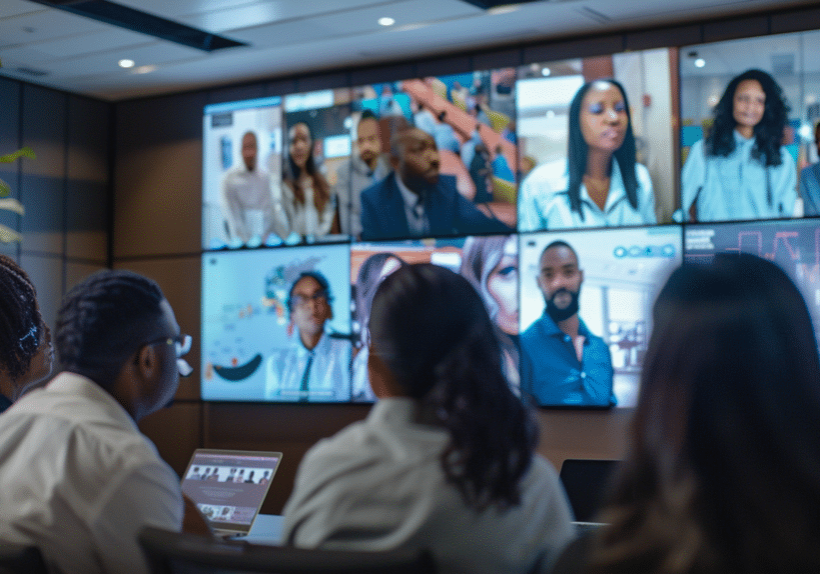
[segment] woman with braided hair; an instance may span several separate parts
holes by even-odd
[[[53,354],[49,329],[42,319],[37,301],[35,288],[25,271],[15,262],[7,256],[0,255],[0,335],[0,412],[4,411],[30,387],[46,378],[51,372]]]

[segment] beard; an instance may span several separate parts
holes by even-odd
[[[573,292],[566,289],[560,289],[555,292],[551,298],[547,300],[547,313],[552,319],[556,323],[563,321],[571,317],[577,313],[579,309],[579,291]],[[555,305],[555,297],[565,292],[571,296],[571,301],[566,307],[560,308]]]

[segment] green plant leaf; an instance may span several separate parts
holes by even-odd
[[[22,241],[22,235],[13,230],[6,226],[0,224],[0,242],[6,243],[17,242]]]
[[[0,210],[5,210],[12,211],[22,216],[25,214],[25,209],[23,205],[16,199],[12,198],[4,198],[0,200]]]
[[[23,147],[15,152],[0,157],[0,163],[10,163],[15,161],[21,157],[26,157],[35,160],[36,156],[32,149],[28,147]]]

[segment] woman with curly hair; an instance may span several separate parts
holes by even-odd
[[[684,217],[697,221],[738,220],[789,217],[793,215],[796,198],[796,172],[795,163],[786,148],[781,145],[789,107],[780,87],[769,74],[760,70],[751,69],[736,77],[730,82],[715,109],[714,123],[709,135],[692,146],[682,173],[682,208]]]
[[[399,548],[431,551],[439,573],[525,573],[547,568],[572,535],[570,510],[554,469],[535,452],[537,429],[532,412],[511,391],[502,371],[501,351],[483,300],[465,278],[435,264],[404,265],[382,281],[373,299],[370,320],[369,380],[379,399],[365,420],[352,424],[333,437],[320,442],[306,454],[297,473],[294,490],[284,510],[284,542],[301,547],[371,551]]]
[[[0,256],[0,342],[0,412],[4,411],[27,390],[50,375],[52,365],[53,353],[49,329],[42,318],[36,298],[35,288],[25,271],[15,262],[4,255]]]

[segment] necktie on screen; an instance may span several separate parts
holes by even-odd
[[[300,395],[300,401],[308,401],[308,386],[310,371],[314,355],[312,352],[308,356],[308,360],[301,380],[299,389]]]

